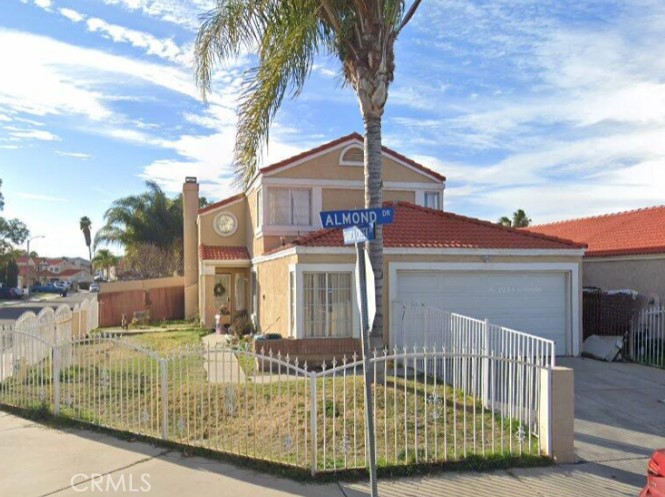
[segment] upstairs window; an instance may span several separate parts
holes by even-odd
[[[433,209],[440,210],[440,192],[425,192],[425,207]]]
[[[268,225],[293,226],[311,226],[311,189],[298,188],[268,188]]]
[[[351,145],[342,151],[340,158],[340,165],[357,166],[364,166],[364,149],[356,145]]]

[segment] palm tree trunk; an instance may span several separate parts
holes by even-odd
[[[365,156],[364,160],[365,186],[365,208],[377,208],[382,207],[383,200],[382,179],[382,148],[381,131],[382,119],[380,115],[364,115],[365,135],[364,142]],[[374,342],[379,342],[384,338],[383,321],[383,240],[382,226],[376,225],[375,240],[368,243],[369,255],[375,277],[376,314],[370,334]]]

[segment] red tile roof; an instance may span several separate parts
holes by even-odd
[[[345,142],[355,140],[363,141],[364,139],[358,132],[352,133],[299,154],[260,169],[260,173],[268,173],[282,168],[313,155],[330,149]],[[410,159],[387,147],[383,146],[382,149],[384,153],[410,165],[416,169],[421,171],[441,181],[446,181],[446,177]]]
[[[235,260],[250,260],[250,256],[246,247],[242,246],[219,246],[199,245],[199,256],[201,260],[228,260],[226,261]]]
[[[633,255],[665,253],[665,206],[655,206],[653,207],[599,216],[575,219],[547,224],[537,225],[526,228],[529,232],[538,233],[566,238],[589,245],[585,255],[589,257],[624,255]]]
[[[218,208],[232,203],[243,198],[245,193],[240,193],[230,197],[222,200],[212,204],[210,204],[202,208],[198,209],[198,214],[202,214],[216,209]]]
[[[570,249],[584,248],[584,244],[549,236],[509,228],[486,221],[423,207],[410,203],[401,201],[392,204],[395,208],[394,223],[383,227],[384,247],[396,248],[487,249]],[[305,246],[343,246],[342,229],[323,229],[303,237],[293,242],[294,245]]]

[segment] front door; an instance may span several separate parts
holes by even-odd
[[[216,314],[221,314],[221,323],[227,326],[230,325],[233,319],[239,312],[247,310],[247,271],[222,270],[218,269],[215,278],[214,294]]]

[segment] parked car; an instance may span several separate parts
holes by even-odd
[[[21,298],[21,293],[18,292],[16,288],[6,287],[0,287],[0,299],[17,299]]]
[[[94,282],[90,284],[90,286],[89,291],[92,293],[97,293],[100,291],[100,287],[98,283]]]
[[[31,288],[31,293],[61,293],[62,289],[61,288],[57,286],[52,284],[47,284],[49,285],[36,285]]]
[[[647,480],[646,485],[640,494],[640,497],[665,497],[665,449],[660,449],[653,453],[648,463],[647,470]]]

